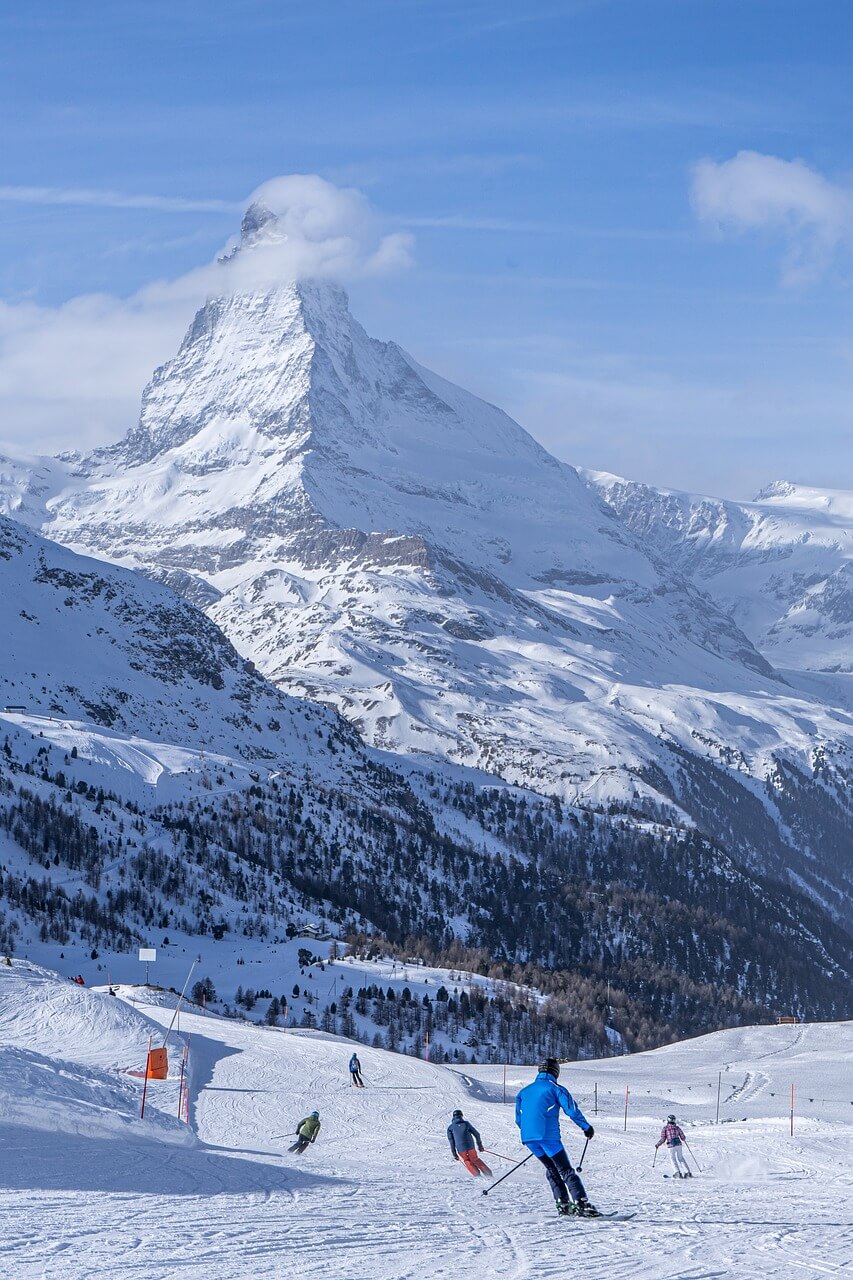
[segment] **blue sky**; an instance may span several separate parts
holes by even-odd
[[[385,230],[413,235],[412,265],[386,276],[351,280],[352,308],[374,335],[396,338],[419,359],[506,408],[561,458],[660,484],[745,497],[774,478],[853,488],[853,335],[849,287],[853,238],[852,7],[847,0],[530,0],[523,6],[498,0],[365,0],[297,5],[284,0],[45,3],[4,7],[0,16],[0,106],[4,123],[0,193],[0,439],[7,450],[81,447],[116,437],[133,424],[139,393],[153,364],[169,357],[192,309],[180,293],[152,290],[209,262],[234,231],[248,192],[277,175],[303,172],[364,191]]]

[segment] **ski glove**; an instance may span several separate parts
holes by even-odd
[[[588,1140],[592,1139],[594,1135],[594,1129],[592,1125],[588,1125],[583,1131],[585,1138]]]
[[[479,1145],[478,1149],[480,1152],[484,1152],[486,1150],[485,1149],[483,1145]]]

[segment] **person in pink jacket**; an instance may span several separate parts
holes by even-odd
[[[662,1130],[660,1139],[656,1144],[656,1150],[665,1144],[669,1151],[675,1175],[680,1178],[691,1178],[692,1174],[686,1160],[682,1145],[686,1141],[684,1133],[676,1121],[675,1114],[670,1114]]]

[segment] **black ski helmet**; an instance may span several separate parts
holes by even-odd
[[[559,1077],[560,1071],[560,1065],[557,1059],[553,1057],[548,1057],[539,1064],[538,1069],[539,1073],[547,1073],[554,1077],[555,1079]]]
[[[674,1114],[670,1114],[667,1118],[667,1122],[670,1123],[676,1123],[676,1117]]]
[[[463,1113],[461,1109],[456,1109],[453,1113],[453,1119],[463,1118]]]

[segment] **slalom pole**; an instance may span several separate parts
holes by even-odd
[[[577,1172],[582,1172],[583,1163],[589,1143],[590,1139],[587,1138],[584,1146],[582,1154],[577,1166]]]
[[[505,1180],[530,1159],[534,1157],[532,1152],[526,1157],[517,1163],[505,1174],[494,1182],[491,1187],[482,1191],[483,1196],[488,1196],[499,1184]]]
[[[690,1153],[691,1157],[696,1165],[699,1172],[701,1173],[703,1172],[702,1168],[685,1138],[685,1145]]]

